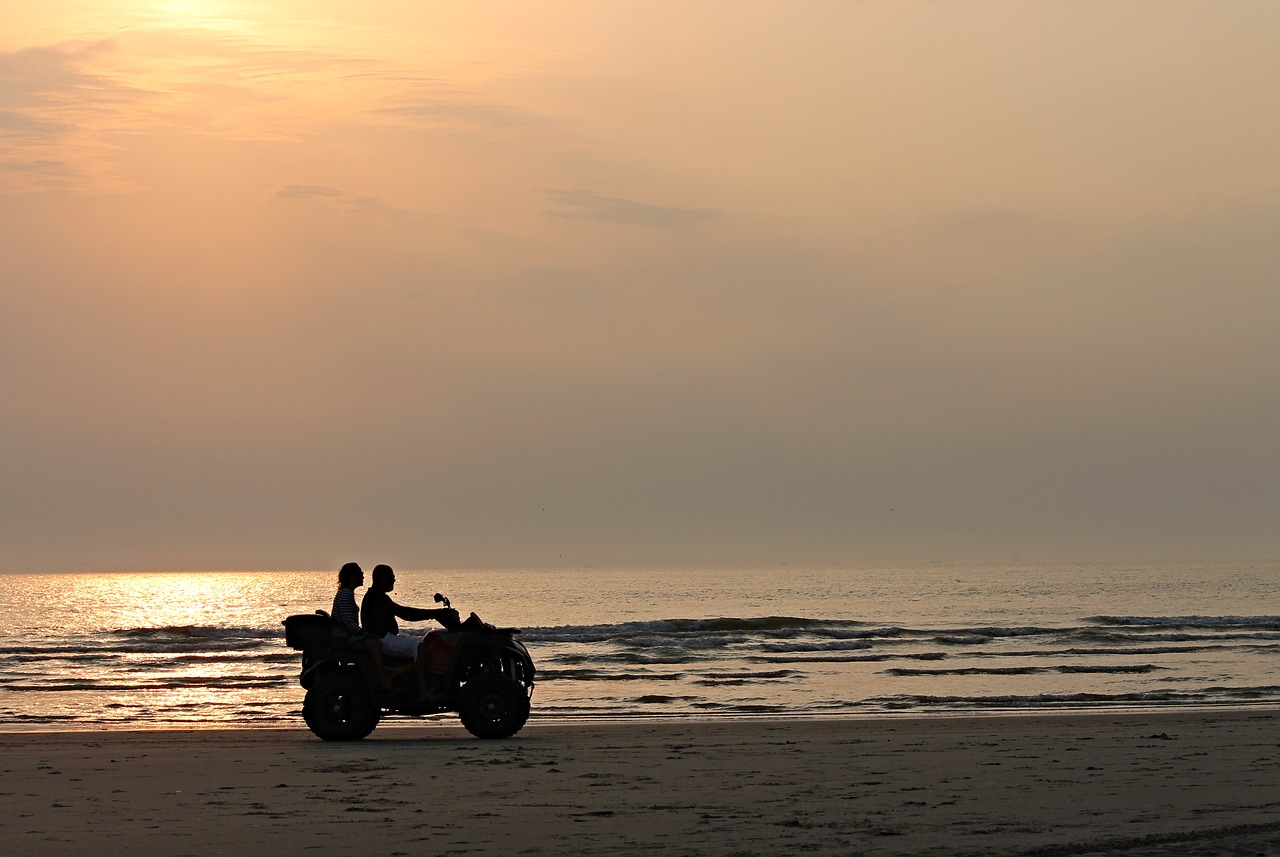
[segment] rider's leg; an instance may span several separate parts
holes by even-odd
[[[384,690],[390,689],[391,685],[383,664],[381,642],[378,638],[363,640],[362,645],[371,653],[371,657],[364,661],[365,673],[374,686]]]
[[[425,700],[427,696],[428,690],[426,679],[427,658],[426,645],[426,639],[425,637],[419,642],[417,654],[414,665],[414,672],[418,687],[420,699]]]

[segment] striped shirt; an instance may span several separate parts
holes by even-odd
[[[354,590],[344,587],[340,587],[335,596],[331,613],[332,617],[338,625],[353,634],[357,635],[362,634],[359,623],[359,615],[354,595]]]

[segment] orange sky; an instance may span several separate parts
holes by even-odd
[[[1273,2],[626,2],[272,2],[18,2],[0,32],[0,377],[5,385],[0,496],[1,570],[325,567],[352,557],[415,566],[833,563],[1278,556],[1280,322],[1279,5]]]

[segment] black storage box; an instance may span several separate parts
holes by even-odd
[[[316,613],[289,616],[284,621],[287,645],[295,649],[305,649],[328,644],[333,638],[333,621],[326,615]]]

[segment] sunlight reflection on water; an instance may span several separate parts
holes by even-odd
[[[1280,600],[1273,586],[1280,564],[1185,566],[848,569],[463,571],[399,572],[395,597],[405,603],[428,606],[435,591],[448,593],[458,608],[499,624],[521,626],[539,670],[534,717],[705,716],[760,714],[857,714],[1156,705],[1276,704],[1280,699],[1272,665],[1280,644]],[[172,723],[212,725],[295,723],[300,699],[297,655],[283,645],[280,619],[329,607],[335,585],[334,572],[6,575],[0,600],[1,728],[76,724],[116,728]]]

